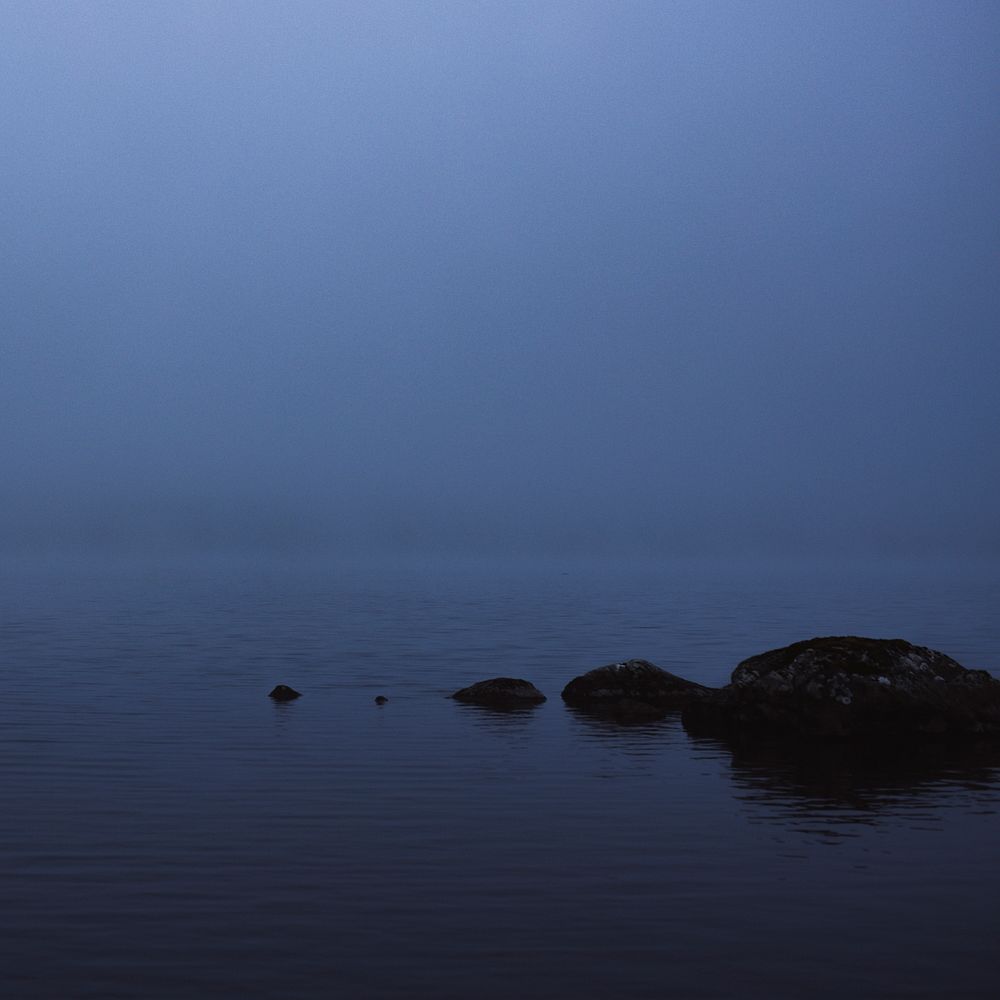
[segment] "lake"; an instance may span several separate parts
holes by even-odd
[[[543,560],[208,558],[89,559],[8,559],[0,570],[0,653],[6,696],[0,704],[0,900],[0,970],[7,996],[19,998],[588,998],[993,997],[1000,963],[1000,750],[982,747],[861,754],[846,749],[740,754],[718,741],[689,739],[678,718],[623,727],[568,710],[558,694],[571,677],[609,662],[638,656],[704,684],[721,685],[743,657],[815,635],[852,634],[902,638],[943,651],[967,667],[1000,668],[1000,565],[961,561]],[[550,698],[533,711],[496,712],[456,703],[445,696],[462,686],[497,674],[528,678]],[[266,695],[279,682],[304,692],[296,702],[275,704]]]

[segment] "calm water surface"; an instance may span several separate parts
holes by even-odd
[[[812,635],[855,633],[906,639],[943,650],[969,667],[1000,667],[1000,567],[978,564],[804,565],[392,562],[370,565],[271,560],[104,563],[21,560],[0,569],[0,656],[7,694],[0,706],[0,900],[0,970],[6,995],[17,998],[620,997],[993,997],[1000,968],[1000,752],[979,749],[873,758],[845,752],[742,755],[715,741],[691,741],[677,719],[623,728],[568,711],[557,694],[571,676],[607,662],[638,655],[705,684],[723,684],[738,659]],[[497,674],[528,677],[550,697],[536,710],[497,714],[446,699],[458,687]],[[265,695],[279,681],[305,692],[294,704],[273,704]]]

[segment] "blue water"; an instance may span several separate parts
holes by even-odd
[[[0,571],[0,655],[6,696],[0,704],[0,974],[5,995],[17,998],[623,997],[993,997],[1000,963],[1000,755],[995,750],[860,757],[842,752],[814,756],[736,755],[722,743],[690,740],[677,718],[624,728],[573,713],[557,697],[570,677],[609,661],[641,656],[702,683],[721,684],[744,656],[814,635],[851,633],[903,638],[944,651],[969,667],[1000,668],[1000,567],[984,563],[791,563],[382,560],[376,563],[270,558],[97,561],[81,558],[6,562]],[[497,674],[526,677],[550,696],[542,707],[522,713],[493,713],[446,699],[459,686]],[[292,684],[304,697],[283,706],[265,697],[274,683]]]

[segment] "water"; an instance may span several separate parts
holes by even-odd
[[[661,564],[408,562],[243,561],[8,562],[2,570],[0,650],[6,697],[0,705],[0,900],[0,967],[6,995],[18,998],[621,997],[993,997],[1000,960],[999,753],[987,750],[867,759],[844,750],[805,755],[737,754],[715,741],[691,741],[677,719],[622,728],[566,710],[557,694],[572,675],[613,660],[639,655],[702,683],[722,684],[739,658],[812,635],[853,633],[902,638],[941,649],[971,668],[1000,666],[1000,566],[922,564],[812,566],[679,562]],[[446,699],[459,686],[499,674],[528,677],[550,696],[534,711],[497,714]],[[274,704],[265,695],[279,681],[305,692],[296,703]]]

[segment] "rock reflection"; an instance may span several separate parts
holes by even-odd
[[[663,768],[671,766],[666,761],[675,760],[684,738],[679,711],[661,712],[655,716],[616,713],[577,706],[566,706],[566,713],[577,748],[576,766],[582,773],[602,780],[629,781],[651,777],[659,787]]]
[[[623,734],[636,735],[655,735],[679,727],[680,714],[676,711],[634,712],[592,708],[577,706],[566,706],[569,717],[590,735],[603,739],[619,740]]]
[[[459,701],[454,703],[458,711],[485,728],[499,730],[522,729],[527,726],[541,706],[540,704],[530,703],[522,705],[484,705]]]
[[[946,807],[952,810],[957,807],[971,813],[992,813],[1000,810],[1000,745],[996,741],[959,743],[934,743],[886,745],[827,743],[734,743],[719,737],[690,737],[694,747],[728,756],[737,796],[754,808],[755,815],[828,838],[849,837],[851,825],[874,826],[886,820],[906,819],[911,826],[928,821]],[[824,826],[820,831],[807,825],[814,822]]]

